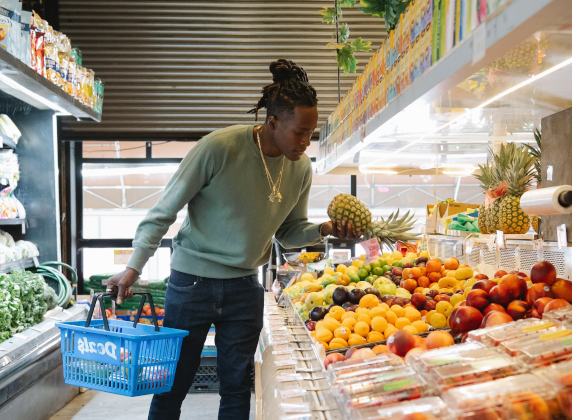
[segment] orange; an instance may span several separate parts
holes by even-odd
[[[427,272],[427,271],[426,267],[418,267],[419,271],[420,269],[421,275],[422,276],[426,276]]]
[[[405,316],[405,311],[401,306],[397,305],[393,305],[391,308],[391,311],[395,313],[398,317],[402,317]]]
[[[350,329],[350,331],[353,331],[356,323],[357,323],[357,320],[353,318],[347,318],[343,321],[342,322],[342,327],[344,327]]]
[[[424,276],[421,276],[417,281],[418,285],[423,288],[428,287],[429,287],[430,283],[431,283],[428,277]]]
[[[338,328],[334,331],[334,337],[336,338],[340,338],[346,340],[348,340],[351,334],[352,330],[343,326]]]
[[[370,311],[369,315],[372,320],[376,317],[384,317],[385,319],[387,312],[387,310],[380,306],[373,308]]]
[[[419,332],[416,328],[411,325],[406,325],[408,326],[403,327],[403,330],[410,332],[412,334],[418,334]]]
[[[421,319],[421,315],[419,311],[416,308],[412,307],[408,307],[405,311],[405,317],[409,319],[412,322],[417,321]]]
[[[348,342],[345,340],[341,338],[333,338],[329,343],[329,348],[332,349],[348,347]]]
[[[372,343],[380,341],[382,341],[385,339],[383,334],[375,331],[373,331],[368,335],[367,340],[368,343]]]
[[[360,335],[356,334],[352,334],[350,337],[349,341],[348,339],[348,343],[350,346],[354,346],[361,345],[367,343],[367,340],[363,337]]]
[[[405,268],[402,273],[402,277],[403,279],[407,279],[412,278],[411,269],[412,268]]]
[[[356,313],[352,311],[347,311],[349,312],[346,312],[342,315],[341,320],[343,321],[348,318],[352,318],[357,319],[357,315]]]
[[[411,325],[411,323],[408,318],[403,317],[401,317],[397,319],[395,323],[395,327],[399,329],[403,329],[405,326],[410,325]]]
[[[316,334],[316,338],[318,341],[322,341],[327,343],[332,340],[333,336],[333,334],[330,330],[323,328],[319,330],[318,330]]]
[[[372,319],[371,324],[373,330],[382,333],[386,330],[389,324],[388,323],[386,319],[382,317],[376,317]]]
[[[428,262],[426,266],[427,272],[428,273],[437,272],[441,272],[442,266],[441,262],[438,260],[433,259]]]
[[[373,308],[379,306],[379,301],[376,295],[370,294],[368,294],[363,297],[360,300],[359,306],[363,308]]]
[[[371,326],[371,319],[369,315],[365,314],[360,314],[362,315],[358,315],[358,322],[364,322],[370,326]]]
[[[428,325],[424,322],[419,320],[418,321],[414,321],[411,325],[417,329],[419,333],[422,333],[428,331]]]
[[[387,314],[386,319],[389,324],[395,325],[395,323],[398,318],[398,316],[392,311],[388,311]]]
[[[367,337],[370,331],[370,326],[366,323],[362,321],[358,321],[355,326],[353,331],[363,337]]]
[[[415,267],[411,269],[410,276],[408,277],[415,279],[417,279],[423,275],[420,269],[420,267]]]
[[[429,278],[430,283],[434,283],[439,281],[440,278],[442,278],[442,276],[440,272],[431,272],[427,274],[428,280]]]

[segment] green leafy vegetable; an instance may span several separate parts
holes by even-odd
[[[350,7],[350,8],[354,6],[356,0],[341,0],[342,4],[346,7]]]

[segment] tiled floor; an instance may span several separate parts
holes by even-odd
[[[65,407],[49,419],[52,420],[99,420],[113,418],[128,418],[132,420],[146,420],[152,395],[131,398],[97,391],[88,391],[79,395]],[[218,416],[219,394],[189,394],[183,403],[181,420],[187,419],[216,420]],[[255,400],[253,393],[251,403],[251,420],[254,420]]]

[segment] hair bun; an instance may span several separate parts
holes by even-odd
[[[303,68],[299,66],[292,61],[281,59],[276,61],[271,63],[269,69],[273,76],[274,83],[281,83],[287,80],[296,78],[303,82],[308,83],[308,78],[306,73]]]

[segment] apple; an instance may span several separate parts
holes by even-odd
[[[509,288],[505,285],[499,284],[491,289],[489,294],[492,302],[501,305],[506,306],[512,300],[512,296]]]
[[[482,313],[477,309],[473,307],[469,306],[457,306],[451,314],[449,318],[449,325],[452,331],[456,333],[471,331],[477,329],[480,325],[482,321],[483,317]]]
[[[489,293],[492,288],[497,286],[497,285],[496,281],[484,279],[486,280],[481,280],[476,282],[472,287],[472,290],[480,289],[486,291],[488,295]]]
[[[482,311],[485,316],[490,312],[493,311],[503,312],[506,313],[506,312],[505,308],[501,305],[495,303],[491,303]]]
[[[550,286],[545,283],[534,283],[528,290],[526,294],[526,300],[529,305],[533,306],[536,300],[540,299],[545,297],[554,298],[555,296]]]
[[[524,319],[528,313],[531,309],[531,305],[524,301],[520,300],[515,300],[509,304],[507,308],[507,313],[511,316],[513,320],[517,320]]]
[[[570,306],[570,302],[569,304],[566,300],[560,299],[554,299],[554,300],[548,303],[544,308],[544,313],[560,308],[568,306]]]
[[[501,278],[509,273],[507,273],[507,272],[503,270],[500,270],[498,271],[494,274],[494,278]]]
[[[478,274],[473,277],[477,280],[487,280],[490,278],[487,275],[483,274]]]
[[[546,261],[542,261],[537,263],[532,267],[530,276],[532,283],[545,283],[551,286],[556,280],[557,273],[555,268],[550,262]]]
[[[329,365],[335,363],[343,361],[345,361],[347,357],[339,353],[331,353],[326,356],[326,358],[324,362],[324,367],[327,369]]]
[[[508,287],[510,291],[512,298],[516,300],[525,299],[528,286],[525,280],[513,274],[506,274],[502,279],[500,284]]]
[[[413,335],[409,332],[405,330],[399,330],[390,336],[387,340],[387,344],[389,351],[401,357],[405,357],[410,350],[415,347],[415,340]]]
[[[491,302],[490,297],[486,290],[478,289],[472,289],[468,294],[466,298],[467,305],[471,307],[477,308],[478,310],[482,310],[488,306]]]

